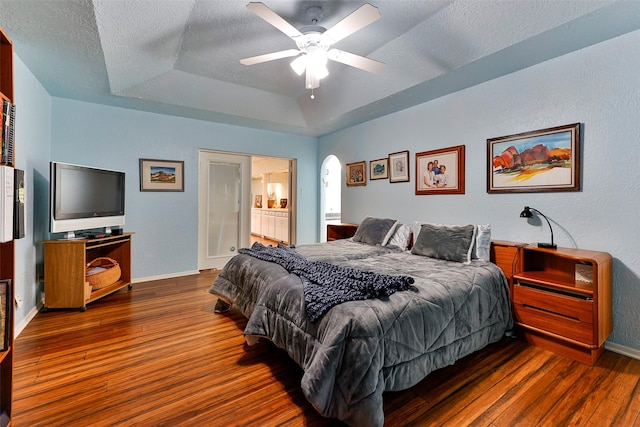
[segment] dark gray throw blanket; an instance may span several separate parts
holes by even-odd
[[[239,252],[262,260],[277,263],[291,273],[300,277],[302,282],[306,309],[310,321],[314,322],[318,319],[332,307],[343,302],[378,298],[391,295],[397,291],[407,290],[414,280],[411,276],[394,276],[370,272],[348,267],[343,267],[320,261],[310,261],[300,254],[296,252],[294,247],[288,247],[280,244],[276,247],[263,245],[256,241],[251,248],[241,248]]]

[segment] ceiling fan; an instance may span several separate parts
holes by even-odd
[[[306,79],[305,88],[312,90],[311,98],[314,98],[313,89],[319,87],[319,81],[328,75],[328,70],[326,66],[328,60],[334,61],[370,72],[378,74],[384,67],[384,63],[330,47],[335,43],[381,18],[378,8],[366,3],[329,29],[317,25],[323,11],[320,6],[312,6],[306,11],[313,24],[303,27],[299,30],[261,2],[251,2],[246,6],[249,10],[288,36],[296,43],[297,49],[292,49],[241,59],[240,62],[245,65],[252,65],[274,60],[291,57],[298,57],[291,62],[291,67],[299,75],[305,72]]]

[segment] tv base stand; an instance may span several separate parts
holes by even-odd
[[[88,304],[125,287],[132,288],[131,281],[131,238],[134,233],[129,232],[120,235],[91,239],[57,240],[44,241],[44,310],[52,309],[75,308],[85,311]],[[119,263],[121,274],[119,280],[100,289],[92,290],[86,279],[86,267],[88,263],[98,257],[110,257]]]

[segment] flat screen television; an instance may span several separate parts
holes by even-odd
[[[110,233],[111,227],[122,226],[125,222],[125,173],[117,171],[58,162],[50,162],[50,229],[52,233],[66,232],[69,238],[74,237],[76,231],[104,228],[106,233]]]

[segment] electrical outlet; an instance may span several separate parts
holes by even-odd
[[[17,308],[22,308],[23,306],[23,301],[21,296],[17,295],[16,294],[15,300],[15,304]]]

